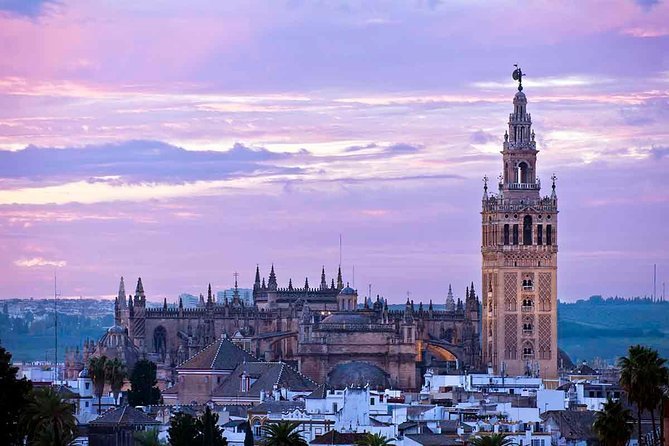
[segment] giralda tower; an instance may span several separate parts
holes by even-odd
[[[483,294],[482,323],[482,340],[483,364],[491,365],[496,373],[508,375],[531,375],[549,379],[557,377],[557,264],[558,240],[557,221],[558,211],[554,177],[553,175],[551,196],[541,196],[541,185],[537,175],[537,153],[534,132],[531,127],[531,116],[527,111],[527,99],[522,90],[522,71],[518,67],[512,75],[519,83],[513,102],[514,109],[509,117],[508,130],[505,134],[502,153],[503,171],[499,178],[498,193],[488,193],[488,182],[486,177],[482,202],[482,288]]]

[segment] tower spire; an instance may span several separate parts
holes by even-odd
[[[338,268],[337,283],[337,289],[343,289],[344,287],[342,277],[341,269],[341,265],[340,264]]]
[[[448,292],[446,300],[446,311],[453,311],[456,309],[456,305],[453,294],[451,284],[449,284]]]
[[[274,269],[274,265],[272,264],[270,273],[267,285],[268,285],[268,288],[272,290],[276,290],[277,288],[277,281],[275,271]]]
[[[321,276],[321,281],[320,286],[321,290],[323,290],[327,289],[327,284],[325,274],[324,266],[323,265]]]
[[[261,284],[260,273],[259,269],[259,265],[257,265],[256,269],[254,285],[254,288],[259,288]]]
[[[119,306],[122,310],[123,309],[127,308],[124,280],[123,276],[121,276],[120,281],[118,295],[117,299],[118,299]]]

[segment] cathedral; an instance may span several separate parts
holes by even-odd
[[[518,68],[513,75],[519,83],[503,144],[502,167],[497,193],[489,192],[486,177],[482,202],[482,305],[472,283],[465,292],[464,300],[454,298],[450,285],[444,305],[422,304],[407,300],[404,306],[389,307],[385,299],[368,297],[359,303],[357,290],[344,283],[340,269],[329,282],[323,268],[317,286],[310,286],[307,278],[302,287],[295,287],[291,278],[285,287],[281,287],[273,264],[266,280],[257,266],[253,288],[253,305],[248,305],[240,298],[236,280],[232,297],[221,303],[215,301],[210,287],[196,308],[186,308],[181,301],[174,305],[148,306],[142,280],[138,279],[134,294],[127,295],[122,277],[115,303],[115,324],[99,341],[86,344],[83,352],[70,351],[66,360],[66,373],[75,376],[91,354],[122,358],[130,368],[138,358],[148,358],[158,365],[159,381],[164,388],[174,384],[178,367],[225,338],[259,361],[288,363],[307,378],[318,383],[336,382],[342,386],[373,375],[375,381],[402,390],[418,390],[427,367],[464,371],[492,367],[495,373],[514,376],[525,375],[553,378],[557,377],[557,200],[554,175],[551,196],[541,196],[541,185],[537,175],[537,149],[526,97],[522,90],[522,72]]]

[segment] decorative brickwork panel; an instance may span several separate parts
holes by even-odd
[[[539,318],[538,328],[539,356],[540,359],[551,359],[552,328],[551,325],[551,315],[540,315]]]
[[[517,355],[517,342],[518,320],[517,315],[513,314],[506,314],[504,321],[504,331],[505,359],[516,359]]]
[[[541,311],[551,311],[551,273],[540,273],[539,276],[538,291],[540,306]]]
[[[517,273],[506,272],[504,275],[504,291],[505,307],[507,311],[516,311],[516,303],[518,288],[518,284]]]

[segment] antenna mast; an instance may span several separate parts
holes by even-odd
[[[655,302],[657,299],[656,291],[657,279],[657,266],[658,265],[654,264],[653,279],[653,301]]]
[[[339,237],[339,265],[341,268],[342,262],[342,236],[340,232]]]
[[[57,277],[54,271],[54,321],[55,347],[54,360],[55,358],[54,365],[54,385],[58,379],[58,327],[57,304],[57,299],[58,295],[57,292]]]

